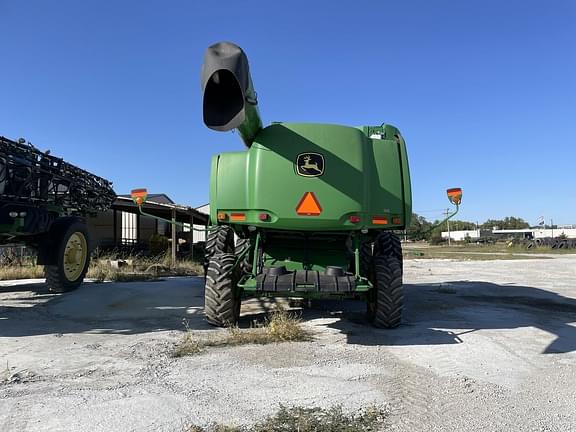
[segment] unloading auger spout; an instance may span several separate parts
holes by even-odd
[[[257,105],[257,98],[251,78],[247,56],[241,48],[231,42],[219,42],[209,47],[206,51],[202,68],[201,77],[203,96],[203,119],[206,126],[211,129],[218,131],[229,131],[237,128],[245,146],[250,147],[258,133],[262,128],[262,123]]]

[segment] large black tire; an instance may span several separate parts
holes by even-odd
[[[240,268],[242,272],[248,274],[252,273],[253,263],[253,255],[251,252],[247,252],[240,263]],[[235,255],[238,257],[247,250],[251,248],[251,244],[250,239],[241,239],[241,238],[237,240],[235,248]]]
[[[48,265],[43,266],[47,285],[50,291],[60,293],[71,291],[78,288],[82,284],[88,269],[90,261],[90,257],[89,234],[85,223],[78,219],[68,218],[60,221],[56,221],[50,232],[51,245],[49,253],[56,256],[56,264]]]
[[[236,289],[237,277],[236,272],[233,268],[237,257],[233,254],[219,254],[210,259],[206,276],[205,291],[205,312],[206,320],[212,325],[221,327],[226,326],[231,326],[236,324],[239,316],[241,299]]]
[[[374,255],[389,256],[397,258],[400,263],[400,266],[403,272],[403,259],[402,248],[401,243],[399,237],[395,234],[388,231],[384,231],[379,234],[376,239],[374,246]]]
[[[404,294],[403,296],[402,271],[400,262],[397,258],[390,256],[376,255],[373,260],[375,280],[374,281],[374,287],[369,294],[368,316],[375,327],[391,329],[397,327],[401,324],[402,318]]]
[[[372,268],[373,250],[372,251],[373,245],[371,242],[366,242],[361,245],[360,250],[360,272],[361,276],[365,277],[372,282],[373,276]]]
[[[234,233],[230,226],[223,225],[221,226],[215,227],[215,229],[208,232],[205,245],[204,262],[205,275],[207,272],[208,266],[211,258],[216,255],[230,253],[234,253]]]

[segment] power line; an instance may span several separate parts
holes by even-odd
[[[446,210],[442,208],[440,209],[422,210],[415,210],[412,212],[417,213],[434,213],[443,212]]]

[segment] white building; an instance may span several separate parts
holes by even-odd
[[[473,239],[477,239],[481,237],[481,230],[462,230],[458,231],[450,231],[450,238],[455,241],[463,241],[467,238]],[[441,237],[445,239],[449,238],[448,232],[441,232]]]
[[[485,235],[497,235],[505,237],[542,238],[556,238],[564,234],[568,238],[576,238],[576,228],[568,227],[567,228],[560,227],[553,229],[536,228],[518,229],[502,229],[482,230]],[[464,230],[460,231],[450,231],[450,238],[455,241],[463,241],[467,237],[471,239],[476,239],[482,236],[480,230]],[[441,237],[447,239],[448,237],[448,232],[442,232]]]
[[[193,234],[194,243],[199,242],[204,242],[206,239],[206,232],[204,231],[198,231],[196,230],[201,230],[205,228],[203,225],[194,225],[195,230]],[[209,215],[210,213],[210,204],[206,204],[195,208],[197,211],[204,214]]]
[[[560,227],[552,229],[537,228],[521,229],[493,230],[493,234],[498,235],[505,235],[524,234],[525,237],[532,238],[556,238],[563,235],[569,238],[576,238],[576,228],[565,228]]]

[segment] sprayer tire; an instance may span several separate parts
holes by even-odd
[[[88,230],[86,224],[74,218],[63,218],[54,224],[50,231],[51,241],[50,253],[56,256],[56,261],[53,265],[44,265],[44,272],[46,279],[46,283],[50,291],[60,293],[71,291],[78,288],[82,283],[88,270],[90,259],[89,236]]]

